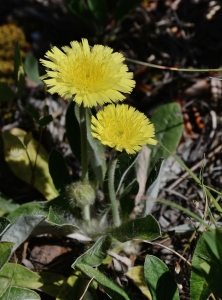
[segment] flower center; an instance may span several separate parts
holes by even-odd
[[[118,137],[122,137],[122,136],[124,132],[123,130],[118,130],[116,134]]]
[[[60,61],[61,71],[60,76],[66,79],[62,80],[73,86],[78,90],[86,90],[90,92],[91,90],[95,91],[99,91],[108,89],[113,86],[113,82],[114,72],[112,64],[113,64],[113,58],[104,56],[97,58],[91,53],[86,56],[83,54],[77,57],[73,56],[67,57],[64,61]]]

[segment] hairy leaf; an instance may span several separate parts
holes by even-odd
[[[8,261],[11,255],[12,251],[12,250],[14,243],[10,242],[0,242],[0,254],[1,252],[0,259],[0,271],[3,267]]]
[[[0,300],[36,300],[40,300],[40,296],[37,293],[26,288],[22,288],[13,286],[9,287],[8,288],[5,292],[0,298]]]
[[[37,289],[42,286],[42,282],[39,282],[40,277],[35,273],[28,269],[18,264],[12,263],[8,263],[4,265],[4,266],[0,271],[0,297],[6,291],[7,287],[12,286],[10,287],[14,286],[24,288]],[[5,288],[6,285],[6,290]]]
[[[39,215],[29,215],[22,217],[16,221],[5,231],[1,237],[1,241],[13,242],[14,243],[13,250],[14,251],[27,239],[37,225],[42,222],[45,218],[45,216]]]
[[[0,235],[1,235],[6,231],[10,224],[10,222],[7,218],[1,217],[0,218]]]
[[[107,252],[106,252],[109,248],[111,244],[111,240],[110,236],[101,236],[97,241],[92,247],[83,254],[77,258],[75,262],[73,263],[72,268],[74,268],[76,264],[85,264],[89,265],[93,267],[99,266],[107,256]]]
[[[151,240],[155,239],[161,235],[159,223],[156,220],[152,215],[149,215],[144,218],[140,218],[133,220],[127,221],[129,222],[124,223],[118,227],[106,230],[109,232],[109,233],[117,239],[123,242],[132,239]]]

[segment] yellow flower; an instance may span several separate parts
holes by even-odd
[[[135,85],[135,81],[132,80],[133,74],[128,71],[128,67],[123,63],[124,59],[123,55],[117,52],[113,52],[113,49],[99,45],[95,45],[94,47],[90,47],[86,39],[82,39],[82,43],[75,41],[71,42],[71,48],[67,46],[62,47],[62,51],[56,47],[54,47],[44,55],[49,60],[39,59],[43,65],[52,70],[47,70],[45,75],[41,77],[49,88],[49,93],[57,93],[67,99],[75,95],[74,99],[80,106],[83,102],[84,107],[91,107],[97,105],[102,105],[105,103],[110,103],[126,98],[121,93],[130,93]]]
[[[114,148],[118,151],[122,151],[125,149],[127,153],[131,154],[136,152],[140,150],[142,146],[147,144],[156,145],[157,141],[153,138],[155,135],[155,131],[154,126],[146,116],[142,113],[138,111],[134,108],[127,105],[117,105],[107,105],[104,109],[99,111],[96,116],[96,119],[93,115],[91,122],[92,136],[100,140],[102,144],[110,146],[112,148]]]

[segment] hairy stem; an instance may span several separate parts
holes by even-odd
[[[108,173],[108,184],[109,194],[111,205],[111,209],[113,217],[113,220],[114,226],[119,226],[120,224],[120,219],[118,206],[118,202],[116,198],[116,196],[114,184],[115,172],[117,161],[118,160],[117,157],[111,157]]]
[[[87,137],[86,118],[86,108],[82,107],[84,106],[82,104],[80,107],[80,123],[81,143],[81,160],[82,170],[82,174],[81,178],[83,182],[87,180],[88,180],[88,144]],[[90,207],[89,205],[85,205],[83,208],[83,219],[86,221],[90,221]]]
[[[81,141],[81,159],[82,171],[82,175],[81,177],[82,181],[86,181],[88,178],[88,150],[87,134],[86,123],[86,109],[85,109],[82,104],[80,107],[80,123]]]
[[[88,222],[90,221],[90,206],[88,205],[84,205],[83,210],[83,219]]]

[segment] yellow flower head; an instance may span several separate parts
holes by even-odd
[[[92,136],[100,140],[102,144],[110,146],[112,148],[114,148],[118,151],[122,151],[125,149],[127,153],[131,154],[136,152],[140,150],[142,146],[147,144],[156,145],[157,141],[153,138],[155,135],[155,131],[154,126],[144,114],[138,111],[134,108],[127,105],[122,105],[107,105],[104,109],[99,111],[96,116],[96,119],[93,115],[91,122]]]
[[[51,70],[47,70],[45,75],[41,77],[49,88],[49,93],[57,93],[65,98],[69,98],[75,96],[74,100],[80,105],[83,103],[84,107],[90,107],[110,102],[110,103],[126,98],[121,93],[130,93],[135,85],[135,81],[132,80],[133,74],[128,71],[128,67],[123,63],[124,59],[123,55],[117,52],[113,52],[111,48],[100,45],[95,45],[94,47],[90,47],[86,39],[82,39],[81,43],[75,41],[71,42],[71,48],[67,46],[62,47],[63,52],[56,47],[54,47],[44,55],[49,60],[40,59],[41,63]]]

